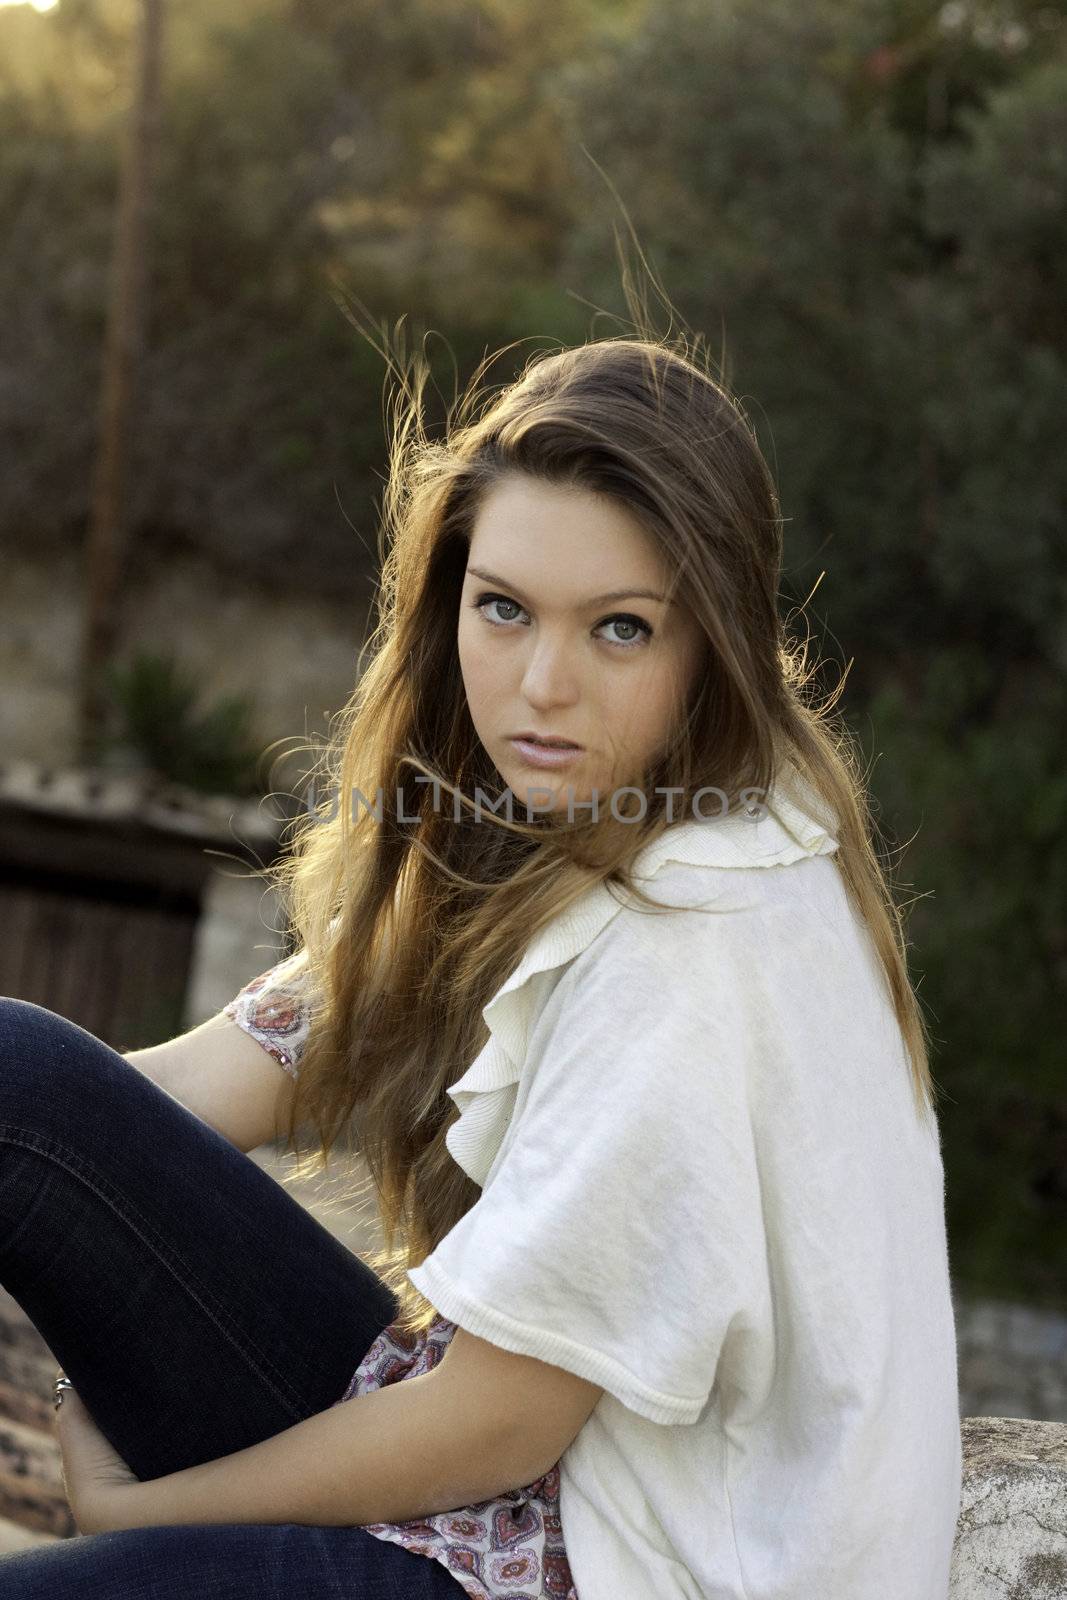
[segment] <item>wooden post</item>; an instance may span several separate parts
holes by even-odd
[[[124,539],[124,494],[132,401],[144,340],[148,220],[160,108],[163,0],[143,0],[134,99],[120,174],[110,298],[99,402],[99,447],[95,465],[85,552],[85,614],[78,702],[78,758],[86,765],[98,760],[105,729],[106,708],[105,671],[113,655],[120,614],[120,580]]]

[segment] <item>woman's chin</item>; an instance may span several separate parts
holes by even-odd
[[[493,762],[502,783],[513,794],[516,810],[526,806],[533,815],[556,813],[567,815],[568,804],[574,807],[574,821],[594,820],[593,804],[596,800],[596,820],[610,812],[613,789],[628,780],[619,777],[617,784],[612,782],[611,769],[605,774],[604,763],[584,752],[581,758],[557,769],[536,767],[524,761],[512,759]]]
[[[592,784],[567,773],[537,772],[523,770],[510,776],[506,780],[518,806],[525,806],[534,814],[567,814],[569,804],[574,807],[576,820],[592,816],[592,803],[595,790]]]

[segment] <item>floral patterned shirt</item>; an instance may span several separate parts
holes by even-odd
[[[473,1600],[524,1600],[542,1596],[578,1600],[564,1549],[559,1504],[559,1463],[532,1484],[473,1505],[411,1521],[367,1524],[368,1532],[440,1561]],[[457,1325],[438,1315],[424,1334],[414,1335],[393,1325],[381,1333],[365,1356],[338,1403],[428,1371],[440,1361],[455,1332]]]
[[[296,1080],[298,1074],[298,1063],[307,1039],[310,1017],[306,996],[304,959],[301,953],[285,959],[247,983],[232,1000],[223,1007],[223,1013],[249,1034]]]
[[[535,1482],[474,1505],[407,1521],[366,1524],[369,1533],[444,1564],[471,1600],[578,1600],[564,1546],[560,1510],[560,1475],[558,1463]],[[288,958],[250,981],[222,1011],[253,1038],[295,1079],[309,1028],[302,955]],[[422,1334],[413,1334],[393,1324],[382,1331],[363,1357],[337,1404],[431,1370],[441,1359],[456,1330],[456,1324],[438,1315]]]

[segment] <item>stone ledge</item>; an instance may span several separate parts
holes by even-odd
[[[950,1600],[1063,1600],[1067,1595],[1067,1425],[1019,1418],[971,1417],[962,1420],[963,1484],[953,1559]]]

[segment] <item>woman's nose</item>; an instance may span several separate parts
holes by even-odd
[[[532,643],[523,675],[522,687],[527,699],[534,705],[560,705],[573,704],[580,696],[579,676],[570,651],[564,641],[543,635]]]

